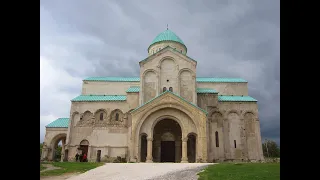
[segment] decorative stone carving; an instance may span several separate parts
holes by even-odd
[[[80,120],[77,124],[76,126],[81,126],[79,127],[88,126],[93,126],[94,124],[94,119],[93,115],[90,111],[86,111],[86,112],[82,114],[81,113]]]

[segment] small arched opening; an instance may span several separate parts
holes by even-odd
[[[88,160],[84,157],[86,156],[87,158],[88,154],[88,150],[89,144],[88,140],[82,140],[80,143],[80,145],[79,150],[81,151],[80,154],[80,162],[84,162],[82,161],[86,162]]]

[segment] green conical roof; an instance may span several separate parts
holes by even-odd
[[[172,31],[167,29],[168,30],[166,30],[158,35],[156,37],[152,42],[150,46],[149,47],[154,44],[159,42],[166,41],[174,41],[182,44],[183,45],[184,45],[183,41],[173,32]]]

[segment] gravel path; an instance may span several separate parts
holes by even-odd
[[[67,180],[104,180],[108,179],[113,180],[194,180],[198,179],[196,174],[204,168],[213,163],[107,163],[107,164],[86,172],[77,176],[72,177]]]

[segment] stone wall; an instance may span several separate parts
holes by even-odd
[[[170,49],[166,49],[159,53],[154,57],[150,57],[149,59],[140,62],[140,79],[142,80],[141,84],[142,86],[140,89],[140,105],[147,101],[146,99],[157,96],[163,92],[164,86],[168,91],[171,86],[172,87],[172,91],[177,94],[186,98],[192,102],[196,104],[197,100],[196,91],[195,79],[196,69],[196,62],[181,54],[177,52],[174,52]],[[152,83],[152,91],[148,92],[146,88],[149,82],[156,83],[154,86]],[[153,72],[152,76],[145,77],[145,74],[150,73],[148,72]],[[157,88],[155,94],[154,93],[153,88]]]
[[[255,161],[264,160],[263,156],[261,144],[260,123],[259,124],[257,104],[254,102],[219,102],[217,107],[208,108],[209,113],[208,116],[208,135],[209,139],[208,144],[208,159],[212,161],[238,160],[241,161],[253,160]],[[218,138],[216,137],[218,134]]]

